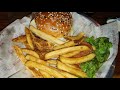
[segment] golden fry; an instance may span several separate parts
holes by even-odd
[[[76,36],[70,36],[66,37],[67,39],[74,40],[80,40],[85,34],[82,32],[81,32]]]
[[[12,47],[14,48],[14,49],[18,57],[19,57],[23,64],[25,64],[26,60],[27,61],[20,47],[16,45]]]
[[[92,46],[93,50],[95,51],[96,50],[95,46]]]
[[[53,44],[52,46],[50,42],[49,44],[49,42],[39,38],[35,38],[34,41],[35,48],[41,51],[51,50],[53,48]]]
[[[42,44],[36,41],[34,41],[34,43],[37,49],[41,51],[43,49],[41,45]]]
[[[27,28],[25,28],[25,30],[27,41],[32,50],[34,50],[34,44],[33,46],[32,36],[30,30]]]
[[[31,49],[31,48],[27,42],[28,41],[24,42],[23,43],[27,49]]]
[[[49,66],[53,66],[56,67],[56,65],[57,61],[53,60],[55,61],[51,60],[48,62],[37,58],[31,55],[27,55],[26,58],[28,60],[33,61],[39,63],[43,65]]]
[[[27,60],[24,55],[21,49],[22,48],[20,48],[17,46],[13,46],[15,50],[16,53],[24,65]],[[37,79],[38,77],[41,78],[42,77],[36,70],[32,68],[26,67],[27,71],[28,69]]]
[[[27,55],[26,58],[28,60],[36,62],[44,65],[49,66],[49,63],[45,61],[35,57],[31,55]]]
[[[33,40],[34,41],[34,39],[36,39],[35,35],[31,32],[31,31],[30,29],[30,33]],[[34,43],[34,42],[33,42],[33,43]]]
[[[61,74],[62,74],[67,78],[78,78],[78,77],[67,72],[60,70]]]
[[[30,71],[35,78],[43,78],[42,74],[34,68],[28,67],[25,68],[29,71]]]
[[[50,64],[56,65],[57,64],[57,60],[48,60],[47,62]]]
[[[30,23],[31,26],[37,27],[36,24],[35,19],[33,19]]]
[[[53,43],[54,44],[64,44],[64,42],[60,40],[59,40],[54,37],[43,32],[30,25],[30,30],[39,37],[43,39]]]
[[[49,66],[54,65],[56,65],[55,62],[58,63],[55,61],[51,61],[50,59],[50,62],[45,61],[35,57],[31,55],[28,55],[27,54],[26,59],[32,61],[39,63],[43,65]]]
[[[57,68],[50,67],[52,68],[52,69],[57,71],[62,74],[65,78],[78,78],[78,77],[74,75],[64,71]]]
[[[71,57],[78,54],[79,53],[81,52],[77,50],[77,51],[70,52],[61,56],[65,57]]]
[[[75,45],[74,41],[70,41],[68,42],[67,42],[61,45],[55,47],[52,49],[56,50],[69,47],[74,46],[75,46]]]
[[[33,56],[37,58],[39,58],[39,56],[35,51],[24,48],[22,48],[22,52],[26,52],[25,53]]]
[[[16,38],[12,39],[13,42],[18,42],[22,43],[27,41],[26,36],[27,35],[22,35]]]
[[[26,59],[29,60],[34,61],[36,61],[40,58],[37,58],[31,55],[26,55]]]
[[[29,67],[33,67],[44,71],[51,75],[52,76],[56,78],[64,78],[64,76],[56,70],[51,68],[51,67],[43,65],[42,64],[31,61],[27,61],[25,65]]]
[[[45,55],[45,59],[48,59],[56,57],[60,55],[61,55],[71,52],[78,50],[81,51],[88,50],[90,49],[86,46],[76,46],[72,47],[64,48],[62,49],[50,52]]]
[[[64,63],[71,64],[78,64],[92,60],[95,56],[95,54],[93,53],[91,54],[89,54],[89,55],[78,58],[69,58],[60,56],[60,61]]]
[[[80,69],[77,65],[65,64],[68,66],[72,68],[78,69],[79,70]]]
[[[86,73],[85,73],[81,70],[79,68],[79,70],[68,66],[65,64],[59,61],[58,62],[57,66],[58,68],[58,69],[68,72],[79,77],[86,78],[87,77]]]
[[[38,63],[42,64],[43,65],[50,66],[50,64],[43,60],[38,59],[37,62]]]
[[[39,70],[39,71],[42,75],[44,78],[53,78],[51,75],[46,72],[42,70]]]

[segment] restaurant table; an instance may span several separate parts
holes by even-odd
[[[32,13],[30,12],[0,12],[0,31],[4,29],[4,28],[15,20],[17,19],[21,19],[21,18],[30,14]],[[96,21],[101,25],[106,24],[106,21],[109,19],[119,18],[120,16],[120,12],[82,12],[92,18]],[[109,74],[111,74],[113,78],[120,78],[120,51],[119,53],[120,47],[118,47],[118,52],[117,56],[113,65],[116,65],[114,66],[116,67],[113,66],[112,68],[113,70],[109,72],[113,72]],[[114,69],[115,67],[115,70]]]

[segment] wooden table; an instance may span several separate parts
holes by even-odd
[[[32,12],[0,12],[0,31],[3,29],[12,22],[17,19],[19,19],[25,16],[26,15],[28,15]],[[112,18],[120,17],[120,12],[87,12],[86,14],[91,17],[95,20],[100,24],[102,25],[105,24],[107,19]],[[119,53],[120,48],[119,46],[118,53],[118,54],[116,58],[116,64],[115,71],[113,77],[114,78],[120,78],[120,51]]]

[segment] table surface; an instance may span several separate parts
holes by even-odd
[[[19,19],[30,14],[32,12],[0,12],[0,31],[3,29],[12,22],[17,19]],[[101,25],[105,24],[107,19],[120,17],[120,12],[88,12],[84,13],[86,14],[90,17],[94,19],[96,21]],[[120,48],[119,46],[118,50],[118,54],[116,58],[116,62],[115,69],[113,76],[113,78],[120,78],[120,51],[119,53]]]

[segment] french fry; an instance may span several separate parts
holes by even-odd
[[[42,47],[40,43],[36,41],[34,41],[34,43],[37,49],[41,51],[42,49]]]
[[[76,36],[69,36],[64,38],[66,38],[72,40],[80,40],[85,34],[82,32],[81,32]]]
[[[31,26],[37,27],[36,24],[35,19],[33,19],[30,23]]]
[[[39,58],[37,58],[31,55],[26,55],[26,59],[28,60],[35,61],[37,62]]]
[[[57,64],[57,60],[48,60],[47,62],[50,64],[56,65]]]
[[[69,58],[60,56],[60,61],[64,63],[71,64],[78,64],[86,62],[92,60],[95,56],[95,54],[93,53],[91,54],[89,54],[89,55],[78,58]]]
[[[38,59],[37,62],[38,63],[42,64],[43,65],[50,66],[50,64],[43,60]]]
[[[96,50],[95,46],[92,46],[93,50],[95,51]]]
[[[78,78],[78,77],[65,71],[61,70],[60,69],[51,67],[52,69],[57,71],[62,74],[65,78]]]
[[[35,51],[24,48],[22,48],[22,52],[26,52],[25,53],[33,56],[37,58],[39,58],[39,56]]]
[[[67,72],[60,70],[61,74],[62,74],[67,78],[78,78],[78,77]]]
[[[31,31],[27,28],[25,28],[25,30],[27,41],[32,50],[34,50],[34,47],[32,39]]]
[[[82,41],[83,43],[85,39],[85,37],[83,37],[79,40],[74,40],[75,44],[77,45],[81,45]]]
[[[29,71],[30,71],[35,78],[43,78],[42,74],[34,68],[28,67],[25,68]]]
[[[19,46],[13,46],[15,50],[16,53],[22,62],[24,64],[25,64],[27,60],[24,55],[20,47],[19,49]],[[38,78],[42,78],[41,74],[33,68],[27,67],[25,68],[32,73],[34,77]]]
[[[78,50],[76,51],[70,52],[63,55],[61,56],[66,57],[71,57],[81,52]]]
[[[22,50],[17,46],[13,46],[15,50],[16,53],[22,62],[24,65],[27,60],[23,54]],[[33,75],[34,76],[37,78],[39,77],[43,77],[33,68],[26,67],[26,69],[30,71]]]
[[[80,69],[77,65],[65,64],[68,66],[72,68],[78,69],[79,70]]]
[[[52,65],[56,66],[57,62],[56,60],[49,60],[48,62],[35,57],[31,55],[26,55],[26,59],[32,61],[42,64],[48,66],[52,66]]]
[[[50,49],[50,44],[46,41],[35,37],[34,42],[35,48],[41,51],[45,50],[43,51],[48,50]]]
[[[61,55],[71,52],[78,50],[81,51],[88,50],[90,49],[86,46],[76,46],[72,47],[64,48],[62,49],[50,52],[45,55],[45,59],[48,59],[56,57],[60,55]]]
[[[44,78],[54,78],[46,72],[42,70],[39,70],[39,71],[42,75]]]
[[[84,45],[89,47],[92,52],[93,50],[93,48],[91,44],[87,42],[81,42],[80,45]]]
[[[32,67],[37,68],[46,72],[52,76],[56,78],[65,78],[63,75],[56,70],[51,68],[51,67],[43,65],[42,64],[31,61],[28,61],[24,64],[28,67]]]
[[[28,60],[36,62],[44,65],[49,66],[50,64],[49,63],[45,61],[35,57],[31,55],[27,55],[26,58]]]
[[[83,51],[73,56],[72,58],[78,58],[86,56],[94,52],[91,51],[93,50],[86,50],[84,51]]]
[[[47,51],[41,51],[35,48],[35,50],[34,51],[39,54],[40,59],[44,60],[45,58],[45,53],[46,55]]]
[[[27,41],[26,36],[27,35],[22,35],[16,38],[12,39],[13,42],[18,42],[22,43]]]
[[[36,47],[39,51],[46,51],[47,50],[52,51],[53,49],[53,48],[50,44],[46,42],[42,42],[34,41],[34,43]],[[42,43],[42,44],[41,45],[41,43]]]
[[[14,49],[18,57],[19,57],[23,64],[25,64],[26,60],[27,61],[20,47],[16,45],[12,47],[14,48]]]
[[[64,42],[60,40],[59,40],[54,37],[43,32],[30,25],[30,30],[39,37],[43,39],[53,43],[54,44],[64,44]]]
[[[59,61],[58,61],[57,65],[58,69],[68,72],[79,77],[86,78],[87,78],[86,72],[85,74],[82,70],[80,70],[70,67],[63,63]]]
[[[74,46],[75,46],[75,45],[74,41],[70,41],[68,42],[67,42],[61,45],[55,47],[52,49],[56,50],[69,47]]]
[[[35,36],[31,31],[30,29],[30,33],[33,41],[35,41],[33,40],[37,38]],[[33,43],[34,43],[35,42],[33,42]]]
[[[24,42],[23,43],[27,49],[31,49],[31,48],[27,42],[28,41]]]

